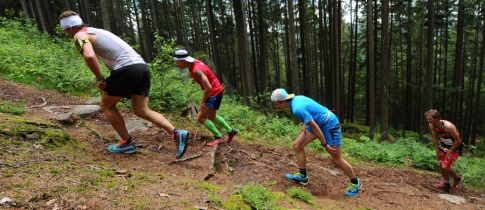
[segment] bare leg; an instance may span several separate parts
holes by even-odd
[[[298,167],[301,168],[306,168],[306,154],[304,148],[305,146],[311,142],[316,139],[316,136],[311,133],[307,131],[300,133],[297,138],[293,143],[293,149],[296,155]]]
[[[149,98],[145,96],[139,95],[133,95],[131,99],[131,104],[136,115],[141,118],[149,121],[160,127],[166,131],[170,134],[172,134],[175,127],[161,114],[152,110],[148,107]]]
[[[103,90],[102,94],[102,98],[100,104],[100,105],[104,112],[104,114],[107,119],[110,123],[110,124],[118,134],[121,138],[125,140],[129,138],[130,136],[125,126],[125,122],[123,118],[116,107],[116,104],[123,98],[121,97],[110,96],[105,92]]]
[[[340,167],[343,171],[349,178],[349,179],[353,179],[355,176],[355,174],[352,167],[342,156],[342,152],[341,147],[338,146],[334,144],[332,147],[333,148],[337,150],[337,154],[334,154],[329,151],[326,149],[329,154],[331,155],[332,159],[333,162]]]

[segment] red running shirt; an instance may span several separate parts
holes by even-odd
[[[204,88],[201,84],[201,82],[194,73],[195,69],[201,71],[205,74],[208,79],[211,86],[212,86],[212,90],[209,96],[210,97],[215,96],[222,92],[223,88],[220,83],[216,76],[213,73],[210,68],[201,61],[199,60],[195,60],[194,63],[193,67],[189,69],[191,76],[195,82],[199,84],[203,91],[205,89]]]

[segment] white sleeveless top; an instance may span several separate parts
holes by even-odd
[[[87,33],[96,35],[96,42],[93,46],[93,49],[99,59],[101,59],[105,64],[111,71],[119,69],[130,65],[137,64],[145,64],[145,62],[141,56],[128,44],[120,38],[107,30],[90,27],[87,28]]]

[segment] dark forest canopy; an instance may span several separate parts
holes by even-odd
[[[78,12],[85,22],[91,26],[106,29],[122,37],[138,50],[147,61],[152,61],[159,50],[153,44],[157,37],[163,40],[174,39],[177,45],[184,47],[191,52],[205,51],[214,62],[217,74],[226,86],[245,98],[244,104],[257,107],[258,98],[268,96],[271,90],[282,87],[291,92],[312,97],[335,112],[342,121],[370,125],[370,132],[380,132],[383,140],[387,140],[388,129],[429,133],[423,113],[430,108],[438,109],[442,116],[457,126],[467,144],[475,145],[477,135],[483,135],[485,125],[481,83],[484,69],[485,45],[485,2],[481,0],[404,1],[400,0],[365,1],[281,0],[199,0],[195,1],[163,0],[5,0],[0,3],[0,15],[9,18],[21,17],[34,20],[39,30],[55,36],[59,36],[58,16],[62,11],[71,10]]]

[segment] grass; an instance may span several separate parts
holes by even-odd
[[[25,111],[22,107],[24,106],[26,102],[24,101],[23,101],[16,103],[5,101],[0,101],[0,112],[3,113],[7,113],[15,115],[20,115],[24,113],[25,113]]]

